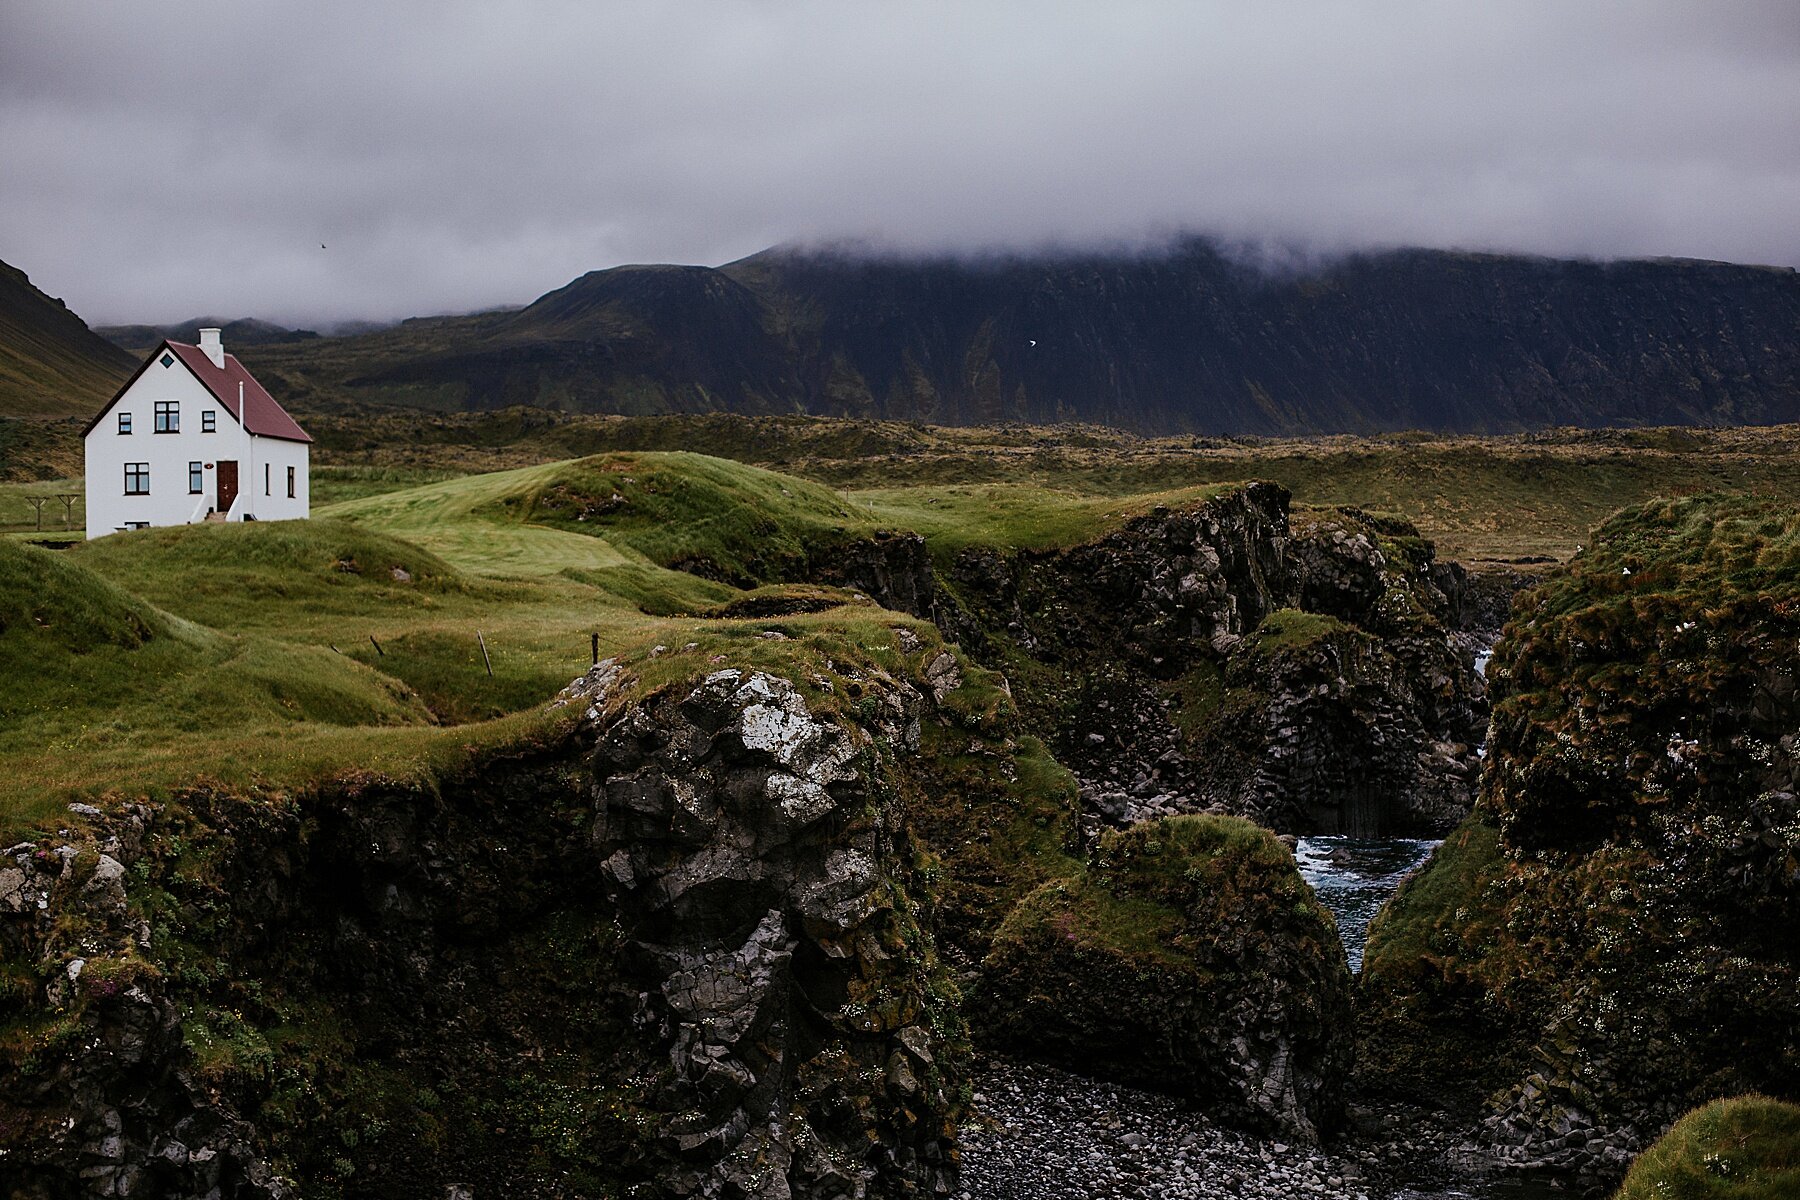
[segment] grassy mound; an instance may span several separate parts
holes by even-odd
[[[1711,1103],[1688,1113],[1635,1161],[1615,1200],[1783,1200],[1800,1194],[1800,1107],[1754,1094]]]
[[[982,1036],[1001,1049],[1097,1075],[1196,1097],[1251,1125],[1304,1137],[1338,1123],[1349,1058],[1347,1039],[1351,980],[1331,917],[1316,902],[1285,847],[1269,832],[1237,817],[1185,816],[1149,822],[1103,835],[1094,863],[1084,874],[1044,884],[1022,900],[1001,926],[985,963],[986,994],[976,1017]]]
[[[0,541],[0,757],[8,763],[9,783],[0,822],[9,834],[44,820],[70,794],[143,785],[174,774],[252,769],[305,730],[423,724],[428,716],[405,686],[329,650],[258,637],[226,635],[173,616],[94,572],[74,556]]]
[[[462,575],[432,552],[373,530],[340,520],[297,521],[191,525],[152,529],[93,540],[69,552],[75,560],[156,603],[211,625],[229,628],[257,622],[257,606],[289,607],[303,605],[314,613],[358,611],[374,606],[419,606],[429,597],[466,588]]]
[[[692,453],[603,454],[521,474],[520,487],[477,508],[477,514],[575,532],[596,534],[637,551],[655,563],[745,587],[792,578],[848,540],[873,532],[874,524],[822,486],[741,464]]]
[[[193,645],[205,640],[200,630],[184,625],[64,555],[0,539],[0,644],[14,655],[21,670],[48,672],[52,657],[64,653],[80,653],[103,646],[138,648],[154,638],[179,638]]]

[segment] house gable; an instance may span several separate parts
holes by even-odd
[[[203,386],[232,418],[255,436],[304,443],[313,441],[249,372],[234,355],[224,353],[225,366],[216,368],[200,347],[164,339],[83,430],[84,438],[93,432],[147,371],[153,369],[174,369],[177,363]],[[164,358],[172,358],[174,362],[164,367]]]

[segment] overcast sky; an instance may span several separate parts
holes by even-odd
[[[1800,266],[1800,10],[1794,1],[1514,0],[1096,3],[658,0],[653,3],[243,2],[144,3],[0,0],[0,255],[94,324],[219,314],[311,323],[453,311],[527,301],[587,270],[630,261],[722,263],[777,242],[860,239],[910,252],[1144,243],[1181,229],[1334,248],[1414,244],[1604,256],[1679,255]]]

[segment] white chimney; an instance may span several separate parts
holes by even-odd
[[[203,328],[199,331],[199,346],[215,367],[223,369],[224,365],[224,353],[220,336],[221,330],[217,328]]]

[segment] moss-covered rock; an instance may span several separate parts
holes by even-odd
[[[1445,831],[1469,809],[1483,707],[1471,639],[1459,639],[1464,578],[1405,522],[1349,509],[1291,511],[1285,490],[1253,482],[1176,507],[1157,507],[1081,545],[1029,552],[974,546],[955,556],[936,613],[939,624],[986,663],[1006,669],[1033,724],[1081,779],[1090,807],[1115,822],[1170,811],[1222,810],[1291,832]]]
[[[1683,1111],[1714,1096],[1752,1091],[1800,1097],[1800,837],[1800,692],[1794,648],[1800,640],[1800,511],[1747,498],[1699,497],[1630,509],[1599,528],[1586,552],[1522,597],[1489,676],[1497,696],[1483,795],[1473,820],[1400,895],[1371,932],[1361,1019],[1370,1078],[1409,1087],[1421,1062],[1455,1063],[1472,1036],[1489,1043],[1482,1065],[1461,1080],[1468,1099],[1490,1091],[1481,1137],[1513,1164],[1617,1178],[1630,1154]]]
[[[1350,1064],[1350,977],[1331,917],[1318,906],[1282,843],[1266,831],[1238,818],[1182,815],[1103,834],[1093,864],[1082,876],[1043,884],[1014,908],[994,940],[974,1018],[982,1038],[1000,1049],[1095,1075],[1194,1097],[1225,1117],[1293,1137],[1312,1138],[1341,1120],[1343,1083]]]
[[[1634,1162],[1615,1200],[1784,1200],[1800,1194],[1800,1106],[1755,1095],[1713,1102],[1687,1114]]]

